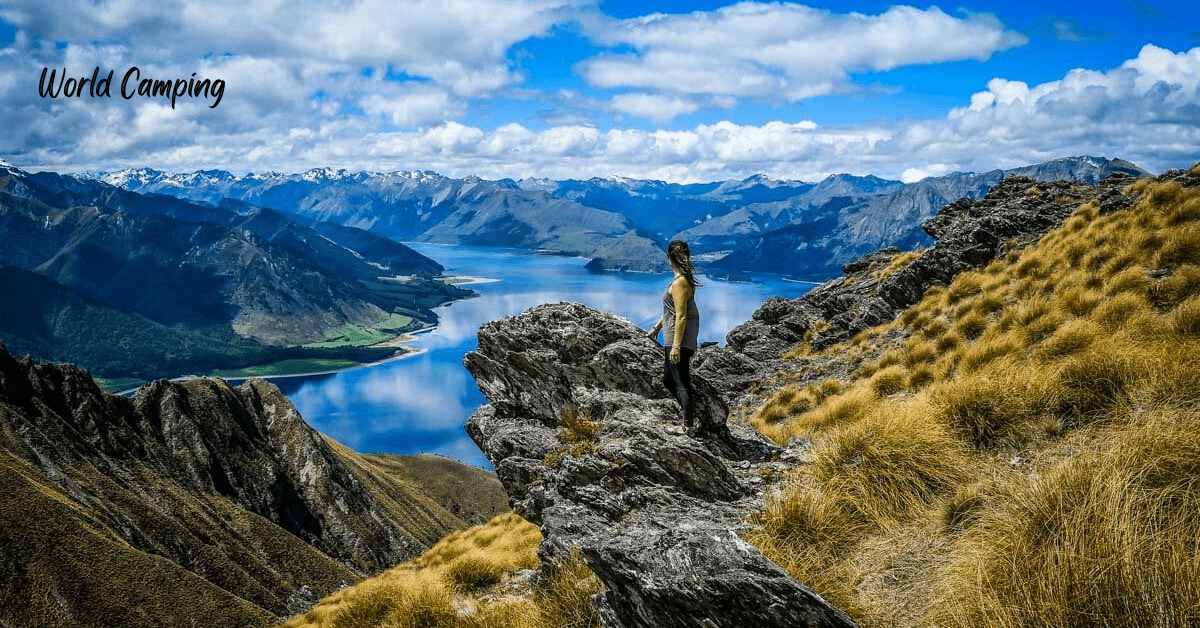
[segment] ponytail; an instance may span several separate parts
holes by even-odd
[[[668,246],[667,253],[669,262],[678,270],[689,284],[694,288],[703,284],[696,279],[696,271],[690,259],[690,250],[688,244],[682,240],[672,240]]]

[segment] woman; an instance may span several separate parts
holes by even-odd
[[[647,335],[655,340],[660,329],[664,330],[664,383],[667,389],[673,393],[681,407],[685,429],[692,430],[694,423],[691,404],[693,393],[689,369],[690,358],[696,350],[699,325],[699,313],[694,299],[696,288],[700,284],[695,277],[695,269],[690,260],[690,251],[687,243],[681,240],[672,240],[668,246],[667,257],[675,275],[663,298],[663,314]]]

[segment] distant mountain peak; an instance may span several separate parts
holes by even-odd
[[[784,181],[773,178],[768,175],[762,173],[758,173],[750,176],[742,180],[741,183],[753,185],[762,185],[770,187],[775,187],[786,182]]]

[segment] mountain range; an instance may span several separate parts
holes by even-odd
[[[213,204],[227,198],[315,219],[363,229],[394,240],[521,248],[607,259],[611,268],[665,270],[660,247],[619,212],[585,205],[535,189],[525,189],[512,180],[489,181],[474,177],[455,179],[428,172],[367,173],[321,168],[298,174],[265,173],[236,176],[224,171],[201,171],[177,175],[147,168],[89,175],[131,191],[161,193]]]
[[[918,227],[945,205],[960,198],[979,198],[1006,176],[1019,175],[1047,181],[1065,179],[1096,183],[1116,171],[1143,177],[1147,172],[1124,160],[1084,156],[1059,159],[1025,167],[981,173],[956,173],[909,183],[868,176],[837,174],[815,183],[779,180],[762,175],[721,182],[682,184],[617,177],[570,180],[529,179],[488,181],[473,177],[456,179],[429,172],[358,173],[324,168],[297,174],[266,173],[237,176],[225,171],[200,171],[178,175],[146,168],[86,175],[132,191],[166,194],[212,203],[228,199],[364,229],[399,241],[425,241],[520,248],[583,256],[596,260],[592,267],[622,270],[666,270],[662,252],[670,238],[685,238],[707,271],[725,274],[760,272],[824,279],[837,273],[843,264],[884,246],[925,246],[932,242]]]
[[[0,168],[0,292],[0,335],[13,350],[49,359],[79,362],[100,375],[156,377],[186,373],[188,368],[245,366],[284,358],[348,356],[379,359],[392,354],[394,349],[305,349],[298,346],[322,341],[349,327],[388,324],[397,332],[429,325],[435,320],[431,308],[471,293],[440,281],[441,265],[403,245],[363,230],[294,216],[232,200],[204,204],[164,195],[134,193],[102,182],[53,173],[30,174],[9,165]]]

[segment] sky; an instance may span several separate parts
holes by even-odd
[[[1200,162],[1200,12],[1177,0],[1093,0],[1086,2],[971,0],[942,5],[846,1],[801,3],[767,2],[556,0],[54,0],[0,0],[0,158],[25,170],[71,172],[147,167],[168,171],[295,172],[321,167],[374,171],[427,170],[454,177],[579,179],[614,176],[681,182],[717,181],[763,174],[779,179],[814,181],[839,172],[914,181],[927,176],[1015,167],[1076,155],[1123,158],[1155,173]],[[151,93],[157,80],[176,96]]]

